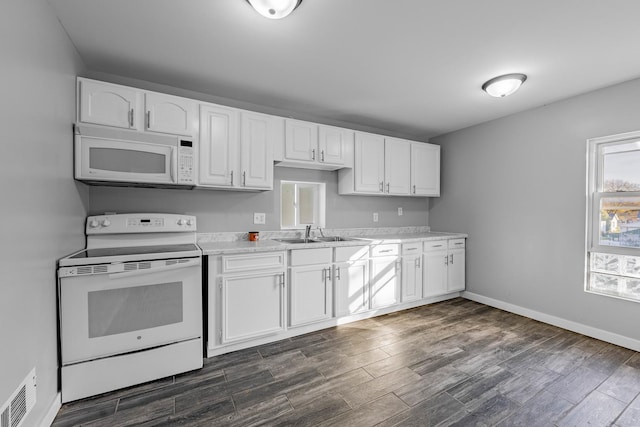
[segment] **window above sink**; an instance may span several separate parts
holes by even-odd
[[[317,182],[285,181],[281,181],[281,229],[303,229],[308,225],[312,225],[316,227],[325,227],[326,184]]]

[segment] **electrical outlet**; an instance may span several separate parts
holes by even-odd
[[[264,213],[254,213],[253,223],[256,224],[265,224],[266,222],[266,214]]]
[[[403,209],[404,208],[400,207],[398,209],[398,216],[402,216],[403,214]]]
[[[373,222],[378,222],[378,213],[373,213]]]

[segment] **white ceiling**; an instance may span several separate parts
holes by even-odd
[[[281,20],[267,20],[255,12],[245,0],[49,0],[89,70],[149,81],[287,111],[294,117],[315,117],[319,121],[348,123],[385,129],[390,133],[424,139],[603,87],[640,77],[640,0],[306,0],[288,17]],[[491,98],[479,89],[487,79],[510,72],[522,72],[530,77],[518,93],[503,99]]]

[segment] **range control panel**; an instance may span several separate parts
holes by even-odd
[[[87,217],[86,230],[86,235],[105,234],[136,233],[140,233],[183,232],[196,232],[196,217],[191,215],[148,213],[150,214],[110,214],[91,216]]]

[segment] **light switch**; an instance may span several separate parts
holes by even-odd
[[[402,216],[403,214],[403,209],[404,208],[400,207],[398,209],[398,216]]]
[[[378,213],[373,213],[373,222],[378,222]]]

